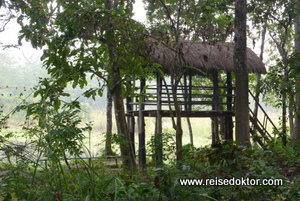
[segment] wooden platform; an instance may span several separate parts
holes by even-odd
[[[229,116],[234,116],[234,112],[232,111],[181,111],[181,116],[184,117],[212,117]],[[146,117],[157,117],[157,110],[145,110],[141,112],[143,112],[143,116]],[[170,117],[175,116],[175,111],[170,111],[163,110],[161,113],[162,117]],[[139,116],[139,112],[137,111],[127,112],[127,116]]]

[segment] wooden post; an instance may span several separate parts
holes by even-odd
[[[191,111],[192,111],[192,72],[190,68],[189,73],[189,94],[188,92],[189,96],[188,98],[189,103],[189,107],[188,110]]]
[[[232,91],[233,93],[232,87],[233,89],[232,84],[232,74],[231,72],[227,72],[227,81],[226,79],[227,85],[227,109],[228,111],[232,111],[233,107],[232,108],[233,100],[233,95]]]
[[[186,111],[189,111],[189,113],[192,109],[192,72],[190,68],[188,72],[190,73],[188,75],[189,81],[188,86],[186,82],[185,84],[186,89],[187,87],[186,91],[187,105]],[[190,143],[193,147],[194,145],[193,132],[191,122],[189,117],[187,117],[187,123],[189,131],[190,139]]]
[[[145,98],[142,94],[140,98],[143,100],[139,100],[139,112],[138,121],[139,139],[139,163],[142,169],[144,169],[146,164],[146,158],[145,139],[145,121],[143,112],[144,110],[144,102]],[[143,89],[145,86],[146,82],[144,78],[140,80],[140,93],[142,93]]]
[[[184,74],[184,110],[187,111],[188,111],[189,98],[188,95],[189,97],[188,93],[187,80],[187,76],[188,75]]]
[[[219,71],[215,70],[213,72],[213,103],[212,108],[214,111],[218,111],[219,109],[219,94],[218,77],[218,72]],[[218,118],[219,117],[215,116],[213,117],[212,118],[212,146],[216,145],[218,143],[219,139],[219,125]]]
[[[232,83],[232,74],[231,72],[227,72],[227,81],[226,79],[227,85],[227,96],[226,100],[227,106],[227,111],[233,111],[233,107],[232,106],[233,102]],[[225,119],[225,140],[233,140],[233,124],[232,117],[226,116]]]
[[[130,139],[132,144],[131,145],[134,152],[134,155],[136,155],[135,146],[135,118],[133,113],[132,112],[128,118],[129,131],[130,135]]]
[[[157,112],[156,123],[155,142],[155,151],[156,151],[155,155],[156,165],[160,166],[161,165],[163,164],[163,149],[162,130],[162,113],[161,115],[162,107],[162,78],[160,74],[158,72],[157,75]]]

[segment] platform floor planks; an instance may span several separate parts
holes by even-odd
[[[181,116],[184,117],[206,117],[212,117],[229,116],[234,116],[234,112],[232,111],[181,111]],[[142,114],[146,117],[156,117],[157,115],[157,110],[144,110]],[[175,113],[175,111],[170,111],[162,110],[161,113],[162,117],[169,117],[176,116]],[[127,116],[139,116],[139,111],[133,111],[127,113]]]

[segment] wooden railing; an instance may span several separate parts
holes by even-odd
[[[254,140],[258,142],[262,147],[267,143],[271,141],[274,137],[269,131],[268,128],[269,124],[273,129],[274,133],[279,134],[279,131],[271,119],[263,108],[250,90],[249,91],[249,98],[253,100],[256,105],[257,103],[257,114],[255,114],[254,110],[252,110],[249,104],[249,109],[251,126],[250,131],[252,135]],[[259,116],[263,117],[261,119],[263,120],[261,120],[257,117]]]
[[[233,108],[234,96],[233,94],[227,94],[228,87],[218,87],[218,93],[214,95],[214,87],[206,86],[191,86],[193,87],[185,86],[179,86],[176,92],[177,101],[183,111],[190,111],[202,109],[205,110],[221,110],[221,108],[229,104],[232,106],[229,108]],[[149,85],[143,93],[143,105],[146,110],[157,105],[158,102],[160,103],[162,107],[174,107],[174,98],[172,92],[172,85],[163,85],[161,92],[159,96],[161,99],[158,101],[157,88],[155,85]],[[127,103],[133,107],[129,107],[134,111],[138,111],[139,103],[140,105],[139,99],[141,96],[139,93]],[[230,99],[230,102],[226,101]]]

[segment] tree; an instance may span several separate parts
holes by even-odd
[[[109,57],[109,63],[110,65],[108,70],[110,79],[111,82],[108,83],[109,91],[112,95],[114,104],[116,121],[119,136],[119,140],[120,144],[121,154],[123,157],[123,162],[125,167],[135,168],[136,164],[135,159],[133,147],[131,145],[131,141],[127,124],[126,120],[124,104],[123,99],[122,79],[121,75],[122,61],[120,61],[120,57],[117,50],[119,41],[115,39],[117,35],[115,28],[113,27],[117,25],[113,23],[115,22],[110,22],[110,19],[108,19],[107,23],[111,23],[110,28],[105,35],[106,39],[110,39],[108,43],[106,44],[107,46]],[[110,0],[106,0],[105,4],[105,8],[110,11],[116,11],[119,6],[124,6],[122,3],[116,0],[114,3]]]
[[[232,1],[220,1],[216,0],[210,1],[167,1],[161,0],[159,1],[147,1],[147,15],[150,22],[150,29],[153,37],[157,40],[176,52],[176,62],[180,63],[184,66],[187,67],[182,56],[181,40],[201,40],[204,42],[213,43],[221,41],[224,42],[228,36],[232,33],[232,20],[233,18],[231,14],[229,5],[231,5]],[[183,160],[182,149],[182,136],[183,134],[181,116],[181,110],[177,101],[177,90],[181,80],[185,72],[184,68],[171,67],[170,71],[171,83],[172,88],[171,93],[174,100],[175,117],[172,117],[173,127],[176,132],[176,156],[178,161]]]
[[[288,128],[288,117],[290,122],[290,130],[292,131],[294,125],[293,121],[294,117],[293,112],[294,114],[293,104],[294,100],[292,93],[293,84],[290,76],[289,55],[291,52],[291,37],[292,31],[291,33],[292,21],[294,16],[291,12],[291,2],[280,3],[275,6],[281,7],[286,10],[284,12],[279,18],[273,15],[270,15],[270,18],[274,19],[274,23],[269,26],[270,34],[272,40],[276,46],[280,56],[282,60],[277,61],[279,65],[277,66],[283,68],[282,82],[281,82],[279,91],[281,96],[282,118],[282,134],[281,132],[284,146],[286,143],[286,139]],[[289,117],[287,113],[289,109]]]
[[[295,102],[296,102],[295,121],[295,127],[294,132],[292,136],[294,140],[300,141],[300,90],[298,86],[296,89],[296,98]],[[295,10],[296,14],[295,21],[295,50],[297,56],[298,54],[298,58],[299,60],[300,48],[300,13],[299,6],[300,8],[300,3],[298,0],[296,4],[295,2]],[[296,78],[296,83],[300,83],[300,79],[299,74]],[[298,62],[298,66],[296,66],[298,73],[300,67]]]
[[[11,20],[14,16],[11,10],[9,9],[5,9],[6,13],[5,14],[1,14],[0,17],[0,32],[3,32],[5,30],[6,26]],[[1,0],[0,3],[0,8],[5,8],[10,7],[10,4],[6,3],[6,2]]]
[[[107,90],[107,102],[106,119],[106,131],[105,148],[105,154],[108,155],[114,155],[113,151],[112,150],[112,96],[109,90]]]
[[[78,86],[82,88],[88,84],[87,73],[90,73],[91,78],[97,77],[106,83],[114,101],[115,112],[122,159],[125,169],[130,170],[135,170],[135,161],[126,122],[123,100],[125,93],[123,89],[123,83],[128,80],[133,79],[137,76],[146,76],[145,60],[139,55],[142,55],[144,39],[143,35],[144,27],[131,19],[132,13],[132,2],[114,1],[93,1],[85,2],[63,1],[43,1],[39,0],[32,2],[14,2],[14,4],[21,12],[18,21],[21,25],[20,38],[20,43],[23,38],[30,41],[34,48],[45,48],[42,58],[48,71],[51,76],[61,88],[65,88],[69,82],[74,87]],[[102,87],[98,88],[92,88],[83,93],[88,97],[94,97],[102,94]]]
[[[287,141],[288,125],[288,119],[289,121],[289,128],[291,136],[293,139],[294,123],[294,115],[296,112],[295,98],[296,84],[296,80],[297,74],[294,69],[292,59],[294,61],[292,51],[293,47],[292,43],[294,38],[293,33],[293,21],[295,18],[295,1],[291,0],[287,1],[280,0],[268,1],[263,4],[254,0],[250,4],[251,20],[256,27],[263,25],[271,38],[272,39],[270,43],[272,47],[275,46],[277,51],[270,50],[269,58],[277,63],[269,67],[269,72],[264,80],[263,88],[265,96],[265,102],[270,95],[269,103],[272,102],[277,107],[281,107],[282,111],[281,120],[281,136],[283,145],[286,145]]]
[[[236,88],[235,107],[236,129],[235,131],[236,135],[236,139],[239,143],[243,145],[250,146],[249,122],[248,89],[248,83],[247,60],[247,54],[246,56],[247,44],[246,28],[247,0],[236,0],[235,9],[235,21],[234,25],[235,29],[235,36],[234,38],[235,42],[234,59],[234,63],[236,75]]]
[[[255,1],[251,1],[252,22],[257,26],[265,24],[268,32],[271,39],[270,43],[272,47],[275,46],[277,51],[270,50],[269,58],[277,63],[269,67],[269,72],[264,80],[263,89],[265,96],[265,100],[271,96],[272,102],[277,102],[274,105],[282,108],[281,123],[282,127],[281,132],[282,141],[285,146],[286,142],[286,138],[288,130],[288,119],[289,117],[290,133],[292,133],[294,122],[294,115],[295,109],[294,102],[295,81],[291,72],[292,72],[291,63],[289,58],[292,52],[293,31],[292,30],[294,15],[294,1],[285,1],[278,0],[274,1],[269,1],[265,4],[260,4]]]

